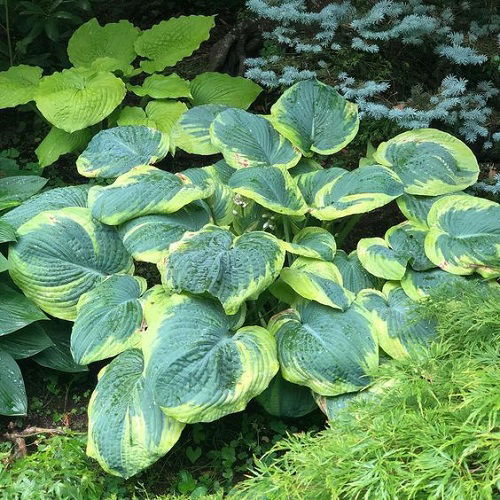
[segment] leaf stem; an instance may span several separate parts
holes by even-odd
[[[344,242],[347,237],[352,230],[357,224],[363,214],[355,214],[349,218],[340,231],[336,237],[337,246],[340,247]]]

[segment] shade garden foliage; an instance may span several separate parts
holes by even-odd
[[[274,103],[269,115],[256,115],[242,109],[241,101],[211,104],[200,101],[182,113],[168,133],[152,122],[112,127],[96,133],[76,162],[79,174],[99,180],[97,184],[47,190],[17,205],[0,217],[1,226],[11,237],[5,266],[15,284],[41,313],[72,324],[70,346],[75,362],[80,366],[114,357],[100,375],[89,405],[88,453],[108,472],[128,479],[170,451],[187,423],[210,422],[243,409],[254,398],[272,414],[288,417],[305,415],[318,404],[328,416],[354,398],[385,390],[371,375],[380,362],[379,348],[394,360],[404,359],[425,348],[435,335],[435,322],[418,314],[417,303],[442,284],[476,280],[494,288],[500,272],[500,205],[462,192],[477,181],[479,168],[473,153],[463,142],[440,130],[422,129],[403,133],[369,151],[356,169],[323,168],[317,159],[337,153],[356,136],[359,123],[356,105],[342,98],[333,88],[313,80],[295,84]],[[407,220],[377,238],[360,238],[356,250],[348,254],[339,247],[360,215],[395,201]],[[221,154],[219,162],[171,174],[153,165],[176,148],[198,155]],[[135,273],[136,264],[158,268],[158,280],[147,279]],[[150,56],[141,66],[148,71],[157,70],[172,62]],[[95,64],[127,70],[130,60],[106,59]],[[98,78],[116,78],[110,72],[98,73]]]

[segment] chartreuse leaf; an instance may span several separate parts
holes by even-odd
[[[316,409],[316,404],[313,398],[311,391],[306,387],[291,383],[286,380],[278,373],[273,379],[265,390],[255,400],[271,415],[281,418],[298,418],[306,415]]]
[[[389,280],[400,280],[405,274],[408,258],[406,255],[402,255],[392,249],[384,239],[377,237],[372,238],[362,238],[357,245],[357,255],[363,267],[372,274],[377,277]]]
[[[333,263],[304,257],[298,257],[289,268],[284,268],[280,274],[281,279],[293,289],[297,293],[303,297],[337,309],[346,310],[354,300],[355,295],[342,286],[342,277],[339,271]]]
[[[175,73],[168,75],[153,74],[147,77],[141,85],[129,85],[128,88],[135,94],[140,97],[149,96],[158,99],[173,99],[183,97],[191,97],[190,84],[188,81],[181,78]]]
[[[139,349],[131,349],[121,354],[101,371],[99,381],[89,403],[89,422],[87,454],[98,461],[107,472],[125,478],[133,476],[156,461],[168,452],[180,437],[184,424],[164,415],[154,401],[150,386],[143,373],[144,367],[143,355]]]
[[[209,38],[210,31],[215,24],[213,16],[182,16],[158,23],[148,30],[142,32],[141,36],[135,41],[135,49],[138,55],[148,59],[141,61],[141,67],[148,73],[162,72],[166,67],[173,66],[182,59],[190,55],[199,47],[201,43]]]
[[[137,56],[134,49],[134,43],[141,31],[128,21],[122,20],[116,23],[111,23],[101,26],[97,20],[93,18],[82,25],[74,32],[68,43],[68,53],[69,59],[74,66],[90,68],[97,70],[108,71],[120,70],[126,74],[131,68],[131,63]]]
[[[21,329],[9,334],[0,337],[0,352],[6,352],[11,355],[14,359],[24,359],[32,356],[54,345],[44,330],[38,323],[33,323]]]
[[[71,207],[57,210],[42,212],[18,228],[18,242],[11,245],[9,253],[10,274],[17,286],[43,310],[58,318],[72,320],[76,319],[76,305],[81,295],[89,291],[109,275],[133,272],[133,263],[114,228],[102,224],[93,218],[87,208]]]
[[[308,208],[295,180],[294,180],[285,167],[265,166],[256,166],[254,167],[242,168],[234,172],[229,181],[229,186],[238,194],[251,199],[268,209],[281,214],[295,216],[303,215],[307,212]]]
[[[337,250],[333,262],[342,276],[343,287],[356,294],[363,289],[368,288],[373,288],[377,289],[382,287],[383,280],[374,276],[364,269],[355,250],[348,254],[342,250]]]
[[[435,129],[419,129],[402,133],[386,142],[381,143],[374,154],[375,161],[393,169],[403,181],[405,188],[405,192],[414,195],[433,196],[463,190],[477,181],[479,170],[477,161],[473,153],[463,142],[449,134]]]
[[[198,294],[207,293],[219,299],[227,314],[235,314],[246,299],[257,296],[276,279],[283,265],[285,252],[277,239],[273,235],[260,231],[249,232],[237,237],[227,230],[213,225],[208,225],[198,232],[185,235],[183,239],[171,246],[163,264],[162,277],[165,285],[175,292],[184,291]]]
[[[213,193],[213,185],[209,184],[203,188],[196,185],[185,176],[181,174],[176,175],[150,166],[139,166],[118,177],[113,184],[105,187],[93,186],[89,192],[89,206],[95,218],[108,225],[117,225],[140,216],[155,214],[166,214],[175,212],[195,200],[206,198]]]
[[[36,321],[48,319],[42,311],[30,300],[4,283],[0,281],[0,317],[2,321],[0,323],[0,336],[6,335],[16,331]]]
[[[168,152],[169,145],[168,137],[156,130],[143,126],[121,126],[104,130],[94,136],[85,150],[79,157],[76,164],[79,173],[87,177],[95,177],[110,178],[117,177],[128,172],[135,167],[152,164],[163,158]]]
[[[140,342],[140,336],[135,333],[141,329],[143,317],[142,309],[139,299],[147,287],[146,281],[142,278],[123,275],[116,275],[108,278],[91,290],[80,297],[77,307],[77,316],[71,333],[71,350],[74,360],[80,364],[86,364],[115,356],[136,345]]]
[[[136,261],[155,263],[160,261],[165,250],[173,243],[180,240],[187,231],[198,231],[209,222],[209,215],[204,209],[193,204],[181,208],[178,212],[167,215],[152,215],[140,217],[126,222],[118,229],[126,249]]]
[[[340,150],[350,143],[356,135],[359,127],[357,105],[346,100],[331,87],[314,80],[310,80],[297,83],[284,92],[271,109],[271,120],[278,131],[300,149],[303,154],[310,155],[314,152],[325,155],[330,155]]]
[[[15,107],[22,104],[25,104],[34,99],[42,74],[42,69],[36,66],[20,65],[11,67],[6,71],[0,72],[0,87],[2,90],[0,94],[0,108],[6,108]]]
[[[377,165],[372,165],[359,168],[352,171],[345,171],[341,174],[334,172],[334,179],[330,182],[322,183],[327,180],[327,175],[321,171],[305,175],[319,178],[314,187],[318,190],[314,193],[311,214],[321,220],[332,220],[355,214],[364,213],[385,205],[399,196],[403,193],[403,185],[397,175],[388,168]]]
[[[432,205],[427,220],[429,231],[425,239],[425,251],[428,258],[436,265],[442,269],[453,274],[468,275],[476,272],[485,278],[495,278],[500,276],[500,205],[490,200],[468,196],[449,196],[439,200]]]
[[[452,284],[463,281],[467,278],[454,274],[452,274],[441,269],[433,269],[422,272],[415,271],[409,268],[408,268],[401,282],[401,286],[405,292],[412,300],[417,301],[427,296],[440,287]]]
[[[109,115],[121,102],[125,95],[125,86],[122,80],[116,77],[112,73],[101,71],[97,72],[89,69],[81,68],[70,68],[42,78],[35,97],[36,105],[44,117],[53,125],[58,128],[70,133],[77,131],[98,123]]]
[[[381,348],[393,358],[400,359],[410,356],[416,351],[427,346],[436,335],[435,324],[427,319],[419,318],[415,312],[415,304],[405,293],[401,287],[395,287],[384,293],[369,289],[361,291],[356,299],[363,307],[367,313],[367,317],[375,328],[378,341]]]
[[[278,134],[269,121],[262,117],[252,114],[240,109],[227,109],[216,116],[210,128],[210,134],[212,142],[222,153],[227,163],[234,168],[281,166],[286,168],[290,168],[297,164],[301,156],[288,140]]]
[[[17,229],[23,224],[40,213],[47,210],[55,210],[67,207],[86,207],[88,194],[89,186],[85,185],[78,185],[52,189],[38,194],[28,199],[18,206],[3,215],[0,219]]]
[[[35,150],[41,168],[43,168],[52,164],[60,158],[61,156],[79,149],[87,145],[92,136],[91,130],[87,129],[80,130],[70,133],[52,126],[52,128]]]
[[[169,296],[159,288],[149,295],[145,304],[145,315],[148,326],[143,342],[146,365],[146,374],[151,383],[155,401],[166,414],[186,423],[209,422],[228,414],[243,410],[249,401],[264,390],[278,370],[275,338],[265,329],[258,326],[239,327],[241,316],[231,317],[213,300],[173,294]]]
[[[4,220],[0,219],[0,243],[2,243],[16,241],[17,238],[15,228]]]
[[[375,330],[367,318],[364,310],[356,301],[345,311],[340,311],[318,303],[302,300],[297,303],[295,309],[289,309],[271,318],[269,325],[270,331],[276,336],[279,360],[283,377],[290,382],[310,387],[314,391],[322,395],[331,396],[360,390],[371,381],[367,373],[378,365],[378,349]]]
[[[4,351],[0,350],[0,415],[13,416],[25,415],[27,411],[27,398],[24,383],[21,372],[17,364],[11,355]]]
[[[172,137],[173,145],[189,153],[204,155],[210,155],[221,152],[219,147],[212,143],[210,132],[211,124],[219,113],[227,109],[227,106],[212,104],[197,106],[185,112],[180,118],[173,128],[172,133]]]
[[[330,262],[334,260],[336,251],[336,243],[333,235],[325,229],[311,226],[312,227],[306,227],[298,232],[293,238],[292,242],[283,241],[282,244],[286,250],[290,253],[303,256]]]
[[[47,182],[47,179],[36,176],[13,176],[2,178],[0,178],[0,211],[20,205],[23,202],[42,189]]]
[[[206,72],[198,75],[192,80],[190,85],[193,105],[196,106],[207,104],[220,104],[236,108],[247,109],[255,100],[262,91],[261,87],[252,81],[242,77],[233,77],[227,74],[212,72]]]

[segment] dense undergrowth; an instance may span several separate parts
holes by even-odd
[[[414,498],[481,499],[498,498],[500,475],[499,419],[500,401],[500,367],[499,360],[500,320],[500,292],[497,288],[484,289],[471,282],[449,289],[440,290],[420,306],[421,312],[439,321],[440,340],[428,351],[414,358],[390,362],[378,368],[378,375],[394,384],[376,404],[372,401],[354,404],[331,423],[330,428],[316,435],[293,436],[278,443],[269,455],[258,460],[255,476],[239,485],[234,492],[234,497],[257,498],[317,499],[330,498],[375,498],[379,499]],[[281,458],[269,460],[279,452]]]

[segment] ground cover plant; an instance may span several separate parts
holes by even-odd
[[[46,191],[1,218],[15,229],[17,241],[9,247],[9,272],[16,285],[48,315],[73,323],[70,348],[77,363],[86,364],[115,357],[102,371],[89,406],[88,452],[110,473],[130,478],[172,449],[186,424],[209,422],[244,409],[253,397],[274,415],[301,416],[312,410],[313,396],[323,409],[344,404],[346,394],[358,393],[364,398],[372,383],[371,373],[379,364],[379,347],[394,359],[404,358],[428,344],[435,334],[435,322],[415,314],[415,303],[443,282],[490,281],[499,276],[499,204],[461,192],[477,180],[479,167],[471,150],[459,140],[439,130],[423,129],[400,134],[367,153],[356,169],[324,168],[315,160],[337,153],[355,137],[359,123],[356,105],[343,99],[334,89],[315,80],[294,84],[273,106],[269,115],[261,116],[223,105],[201,104],[185,112],[171,130],[170,147],[182,147],[194,154],[221,154],[223,159],[212,165],[172,174],[153,166],[164,146],[162,132],[140,124],[101,130],[76,161],[80,174],[105,181],[90,188],[86,197],[75,199],[73,186]],[[361,214],[395,201],[408,220],[391,228],[383,237],[360,239],[356,251],[346,255],[339,247]],[[149,271],[137,275],[134,264]]]

